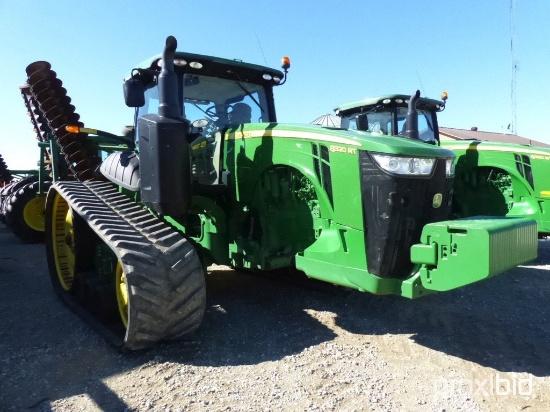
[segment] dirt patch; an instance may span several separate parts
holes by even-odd
[[[550,340],[550,241],[539,241],[539,260],[493,279],[452,292],[430,296],[412,301],[397,297],[380,297],[314,282],[289,282],[267,277],[256,277],[222,268],[210,271],[207,277],[208,305],[204,323],[191,341],[160,345],[146,352],[123,354],[116,350],[56,298],[50,285],[43,245],[23,245],[0,224],[0,342],[0,407],[8,411],[216,411],[359,410],[392,411],[515,410],[544,411],[550,404],[550,358],[547,351]]]

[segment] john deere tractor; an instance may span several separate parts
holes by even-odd
[[[389,95],[353,102],[339,106],[334,110],[340,116],[343,128],[366,131],[375,136],[384,136],[395,135],[420,141],[452,150],[456,154],[453,196],[453,217],[468,217],[480,215],[519,217],[528,217],[536,220],[539,236],[550,235],[550,149],[525,145],[474,140],[456,141],[439,139],[437,113],[445,108],[446,92],[440,100],[421,98],[417,100],[406,95]],[[410,128],[407,122],[407,113],[412,109],[416,110],[418,127]],[[416,107],[409,109],[410,103],[414,101]]]
[[[365,132],[278,123],[273,90],[285,82],[290,62],[284,58],[283,71],[233,60],[176,51],[176,38],[168,37],[163,53],[147,60],[132,69],[123,87],[127,106],[136,107],[135,125],[122,137],[85,127],[68,103],[65,92],[48,62],[35,62],[27,68],[29,88],[52,131],[51,152],[66,157],[67,172],[63,174],[53,170],[54,182],[48,193],[46,208],[46,247],[51,280],[60,297],[122,347],[133,349],[145,348],[158,341],[183,338],[200,326],[205,310],[205,268],[214,263],[261,271],[293,267],[313,278],[377,294],[393,294],[414,298],[434,292],[451,290],[495,275],[537,257],[536,223],[530,219],[482,218],[450,220],[455,153],[417,140],[375,136]]]

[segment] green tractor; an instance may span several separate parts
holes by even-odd
[[[411,139],[380,138],[364,132],[277,123],[273,89],[285,83],[290,62],[284,58],[282,71],[239,61],[176,51],[176,39],[169,36],[163,53],[134,67],[124,85],[125,104],[136,109],[135,124],[124,137],[83,127],[49,63],[37,61],[26,68],[32,96],[40,108],[54,102],[43,114],[52,132],[50,151],[65,156],[68,171],[64,174],[53,170],[54,182],[48,193],[46,207],[46,247],[51,280],[59,296],[118,345],[130,349],[146,348],[158,341],[183,338],[200,326],[206,306],[205,270],[211,263],[258,271],[294,268],[313,278],[376,294],[393,294],[413,298],[434,292],[450,290],[490,277],[537,257],[536,223],[532,219],[482,218],[450,220],[455,156],[450,150]]]
[[[395,135],[417,140],[451,150],[456,154],[453,196],[453,217],[460,218],[482,215],[532,218],[536,220],[540,237],[550,235],[550,149],[527,145],[471,140],[460,141],[440,140],[437,118],[437,113],[444,110],[447,97],[445,92],[440,100],[422,98],[416,99],[415,107],[417,114],[418,134],[407,126],[407,115],[411,98],[405,95],[388,95],[354,102],[338,106],[335,110],[341,120],[341,127],[356,130],[367,131],[373,135]]]

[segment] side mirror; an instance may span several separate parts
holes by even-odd
[[[125,102],[128,107],[135,107],[133,108],[142,107],[145,105],[145,97],[144,84],[138,79],[133,77],[123,82],[125,83],[123,85],[124,96]]]

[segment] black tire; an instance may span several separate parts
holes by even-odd
[[[38,182],[38,176],[36,175],[29,175],[19,180],[12,182],[10,188],[7,194],[11,194],[17,191],[24,186],[35,182]]]
[[[34,175],[31,175],[19,180],[13,181],[9,184],[1,189],[0,190],[0,201],[1,199],[0,208],[0,222],[7,224],[5,215],[6,213],[6,208],[9,203],[11,195],[25,185],[38,181],[38,176]]]
[[[9,200],[10,195],[5,195],[2,193],[0,193],[0,222],[4,224],[6,224],[5,211],[6,206]]]
[[[14,190],[5,202],[5,210],[4,214],[7,226],[16,236],[26,243],[38,243],[44,241],[45,219],[45,195],[37,195],[39,185],[38,181],[20,186],[18,190]],[[44,190],[47,190],[51,184],[50,182],[44,182]]]

